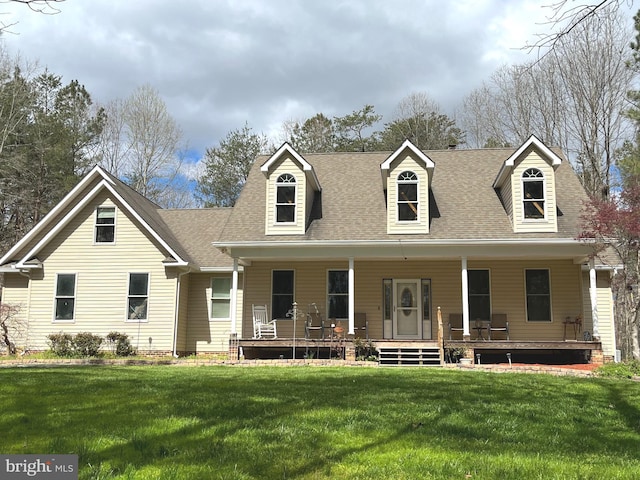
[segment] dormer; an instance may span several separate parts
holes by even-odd
[[[555,172],[562,162],[561,158],[552,151],[533,135],[505,161],[495,181],[493,186],[500,194],[513,225],[514,233],[542,233],[557,232],[557,213]]]
[[[431,159],[409,141],[406,141],[381,164],[381,170],[384,188],[387,196],[387,234],[420,234],[429,233],[429,191],[435,165]]]
[[[261,167],[261,171],[265,176],[266,180],[265,235],[291,235],[304,234],[310,217],[315,196],[321,189],[317,176],[312,166],[288,143],[284,143]]]

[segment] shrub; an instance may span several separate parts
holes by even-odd
[[[83,332],[75,335],[72,341],[72,345],[75,356],[84,357],[92,357],[98,355],[100,347],[103,342],[103,338],[88,332]]]
[[[609,363],[602,366],[597,369],[596,372],[599,376],[603,377],[626,378],[632,378],[635,376],[640,376],[640,360],[632,360],[632,361],[617,363]]]
[[[132,355],[135,353],[133,348],[131,345],[128,335],[117,332],[110,332],[106,338],[110,345],[112,352],[117,356],[123,357]]]
[[[52,334],[48,335],[48,343],[52,352],[56,355],[62,357],[72,357],[73,355],[72,341],[73,339],[70,334],[59,332],[61,333]]]
[[[356,337],[353,343],[355,351],[356,360],[361,361],[377,361],[378,357],[378,351],[370,339],[364,340],[360,337]]]

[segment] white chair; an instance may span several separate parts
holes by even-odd
[[[263,336],[270,336],[273,338],[277,338],[276,323],[276,319],[270,320],[268,318],[268,310],[266,305],[252,305],[254,333],[253,338],[262,338]]]

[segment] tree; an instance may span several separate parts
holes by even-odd
[[[66,0],[2,0],[2,3],[16,3],[28,6],[34,12],[47,15],[53,15],[61,12],[56,5],[65,1]],[[0,22],[0,33],[5,32],[9,32],[11,27],[17,24],[17,22],[9,23]]]
[[[308,119],[302,124],[295,122],[291,128],[291,133],[288,140],[295,149],[304,153],[311,153],[330,152],[334,150],[335,146],[335,134],[332,120],[328,118],[322,113],[319,113]]]
[[[8,354],[15,355],[17,350],[16,347],[16,339],[23,333],[24,327],[23,323],[19,317],[20,307],[15,305],[5,304],[0,303],[0,344],[3,344]]]
[[[345,152],[356,151],[369,151],[376,149],[377,141],[375,135],[367,135],[366,132],[369,129],[383,117],[375,113],[373,105],[366,105],[360,109],[342,117],[334,117],[333,122],[336,142],[335,151]]]
[[[628,56],[624,53],[628,35],[619,16],[610,11],[608,16],[584,20],[567,35],[558,40],[552,54],[541,60],[522,65],[501,68],[481,87],[464,100],[463,126],[468,130],[471,143],[481,147],[490,139],[500,144],[520,144],[533,133],[548,144],[562,147],[580,175],[583,185],[590,195],[606,196],[610,189],[616,150],[621,147],[626,137],[628,124],[625,117],[626,93],[630,87],[633,75],[626,67]]]
[[[417,147],[424,150],[444,149],[451,145],[456,145],[464,143],[464,132],[455,126],[455,121],[440,112],[439,106],[424,93],[413,93],[403,99],[396,108],[395,118],[389,123],[385,124],[385,128],[379,135],[381,148],[387,150],[394,150],[400,146],[404,140],[408,139]]]
[[[640,326],[640,176],[627,178],[623,190],[616,196],[605,199],[595,196],[587,203],[582,218],[582,232],[580,237],[588,241],[595,241],[596,248],[594,255],[605,264],[611,264],[611,256],[607,247],[611,248],[617,256],[612,262],[616,265],[622,262],[622,267],[613,278],[616,301],[616,324],[619,336],[618,342],[625,358],[640,359],[640,344],[638,335]]]
[[[267,144],[265,135],[253,133],[251,129],[246,122],[243,128],[230,131],[217,147],[208,148],[205,153],[204,164],[204,172],[199,179],[196,188],[198,199],[204,203],[205,207],[220,206],[234,206],[256,157],[263,152]]]

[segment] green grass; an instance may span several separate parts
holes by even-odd
[[[178,367],[133,367],[0,368],[0,453],[78,453],[81,479],[419,479],[640,479],[640,383],[611,378],[581,378],[431,369],[398,369],[294,367],[290,368]]]

